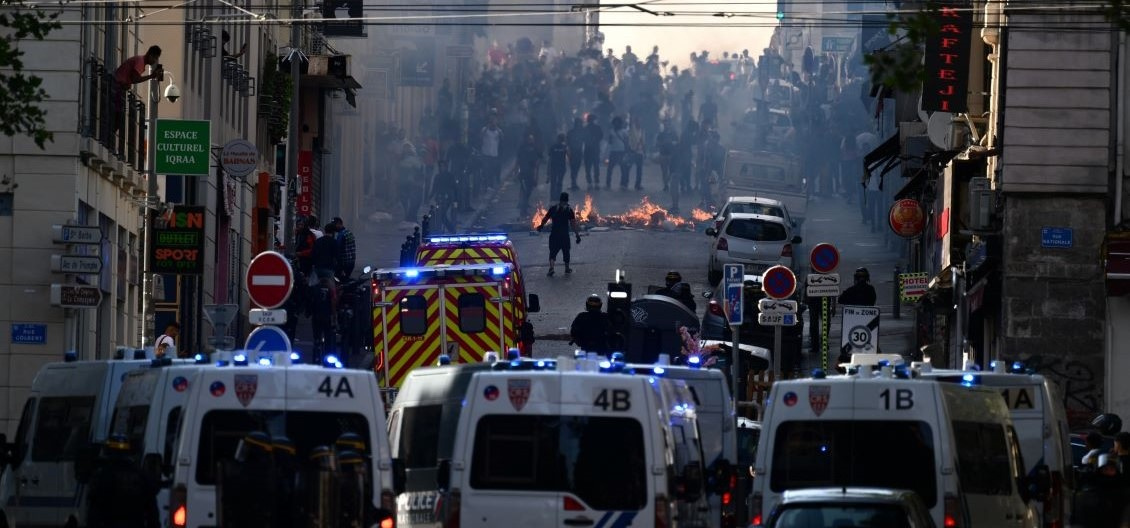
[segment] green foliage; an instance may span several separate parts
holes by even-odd
[[[272,143],[277,143],[288,136],[289,124],[289,115],[292,97],[293,81],[290,76],[279,71],[279,58],[272,53],[267,53],[264,59],[263,72],[261,76],[260,97],[268,97],[271,101],[271,109],[265,117],[268,124],[268,130]]]
[[[1113,22],[1123,31],[1130,31],[1130,4],[1124,0],[1109,0],[1109,5],[1104,6],[1103,13],[1109,21]]]
[[[869,67],[872,84],[902,91],[912,91],[919,88],[925,79],[925,70],[923,62],[923,51],[925,42],[929,37],[937,35],[940,29],[938,4],[931,2],[918,12],[908,15],[888,14],[888,33],[901,37],[897,42],[882,50],[878,50],[864,57],[864,63]]]
[[[4,35],[0,40],[0,132],[7,136],[22,135],[30,136],[40,148],[44,148],[46,142],[54,140],[52,133],[46,129],[45,117],[47,113],[37,105],[49,97],[42,86],[42,78],[24,73],[23,51],[18,48],[19,41],[30,38],[41,40],[51,31],[62,26],[57,20],[58,13],[45,13],[41,11],[28,11],[10,10],[0,13],[0,30]],[[1,2],[0,7],[6,8],[9,2]]]

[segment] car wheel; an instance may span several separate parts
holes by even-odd
[[[709,269],[708,274],[708,281],[711,287],[715,287],[721,282],[722,278],[722,270]]]

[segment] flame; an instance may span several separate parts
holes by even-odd
[[[702,222],[710,220],[714,218],[714,214],[704,210],[698,208],[694,208],[691,212],[691,219],[697,222]]]
[[[576,215],[579,221],[583,222],[591,220],[589,218],[595,219],[599,218],[599,214],[597,214],[593,204],[593,200],[592,195],[586,194],[583,205]]]
[[[532,219],[531,224],[531,228],[536,230],[547,213],[547,210],[542,202],[538,201],[535,207],[535,212]]]

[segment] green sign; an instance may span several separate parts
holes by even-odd
[[[162,174],[207,176],[209,172],[211,143],[210,138],[210,121],[198,120],[158,119],[156,126],[156,173]]]
[[[206,211],[204,206],[176,206],[173,211],[165,213],[155,224],[152,235],[150,266],[149,272],[169,274],[200,275],[204,270],[205,224]]]

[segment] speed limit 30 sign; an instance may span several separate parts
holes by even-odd
[[[844,305],[842,313],[841,340],[841,353],[848,355],[855,353],[878,353],[878,344],[880,311],[878,307]]]

